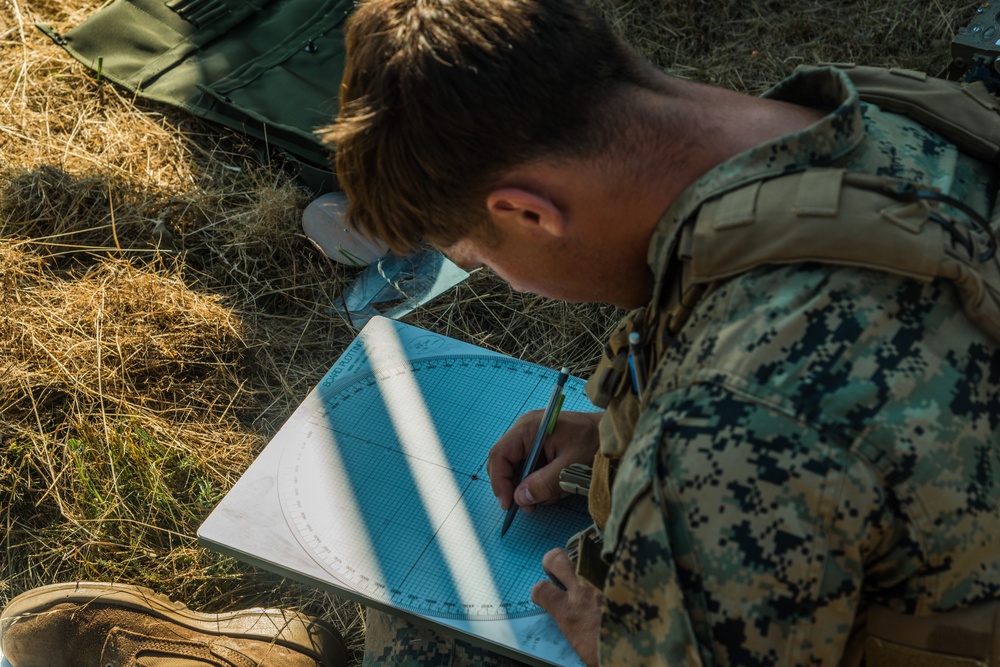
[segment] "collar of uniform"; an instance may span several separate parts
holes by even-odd
[[[864,138],[864,127],[859,95],[846,74],[832,67],[801,69],[764,93],[761,97],[832,110],[825,117],[805,129],[768,141],[736,155],[713,168],[689,186],[666,211],[658,223],[649,249],[648,260],[655,276],[662,276],[671,257],[681,223],[694,214],[704,201],[751,182],[815,166],[831,166],[854,151]],[[653,302],[658,303],[660,282],[657,278],[657,290]]]

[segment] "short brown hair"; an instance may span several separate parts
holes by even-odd
[[[485,206],[486,195],[504,171],[533,160],[592,154],[606,146],[612,138],[592,120],[596,109],[622,84],[644,85],[648,74],[638,57],[618,38],[604,20],[582,0],[369,0],[359,4],[347,27],[347,61],[342,85],[339,118],[320,134],[336,151],[336,171],[351,204],[347,219],[354,228],[383,241],[395,252],[408,253],[424,242],[444,248],[468,237],[488,238],[491,227]]]

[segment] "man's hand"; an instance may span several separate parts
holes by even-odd
[[[493,491],[505,512],[515,501],[523,511],[532,512],[535,504],[549,504],[558,500],[563,495],[558,483],[559,472],[573,463],[591,464],[598,449],[598,424],[602,413],[562,412],[551,435],[545,438],[543,449],[545,463],[519,485],[521,466],[527,458],[543,412],[539,410],[526,413],[510,428],[490,450],[486,468]]]
[[[598,665],[598,646],[603,595],[600,591],[576,575],[575,567],[564,549],[552,549],[543,558],[543,567],[550,579],[537,582],[530,593],[532,601],[547,611],[554,619],[570,644],[585,663],[590,667]]]

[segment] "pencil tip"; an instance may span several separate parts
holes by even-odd
[[[510,527],[512,523],[516,509],[517,505],[512,503],[511,507],[507,511],[502,525],[501,532],[501,539],[502,539]]]

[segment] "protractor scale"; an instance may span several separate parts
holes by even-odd
[[[529,598],[531,587],[543,576],[541,556],[590,524],[585,499],[577,496],[529,513],[520,510],[508,534],[500,540],[503,514],[486,474],[487,453],[495,441],[526,411],[544,408],[558,372],[505,356],[457,355],[396,362],[329,387],[321,395],[323,409],[310,416],[299,440],[283,449],[278,476],[278,494],[285,519],[302,548],[330,575],[372,598],[426,615],[475,620],[493,620],[543,613]],[[562,411],[593,411],[579,379],[570,378]]]

